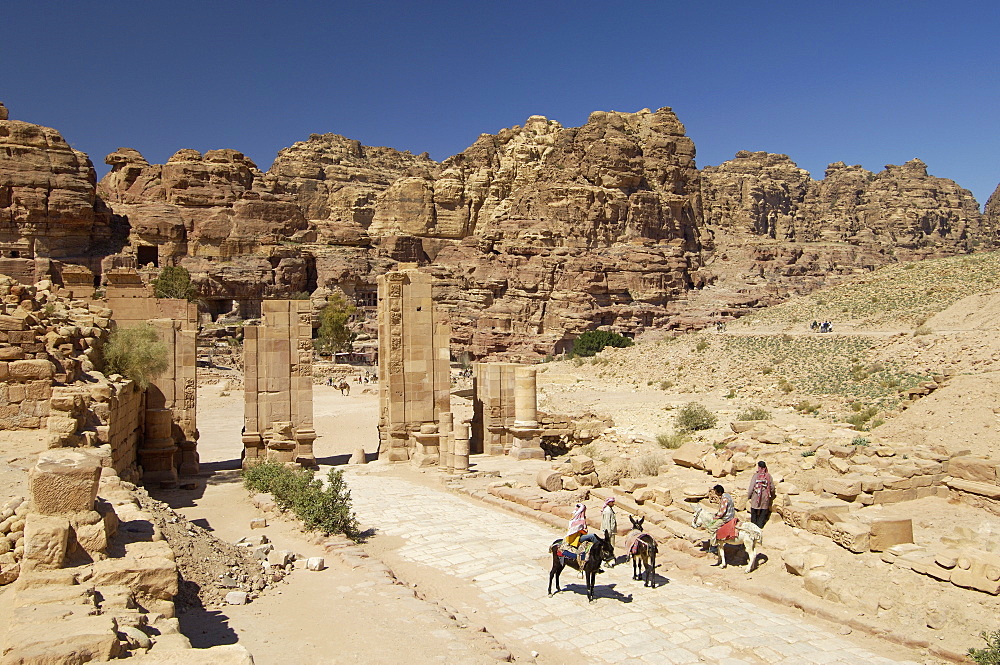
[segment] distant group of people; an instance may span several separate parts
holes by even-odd
[[[355,376],[355,382],[362,384],[374,383],[377,379],[377,375],[370,371],[366,370],[364,374],[360,374]]]
[[[747,506],[750,512],[750,521],[758,527],[763,528],[769,518],[773,501],[776,495],[775,484],[765,462],[760,460],[747,490]],[[716,551],[719,542],[735,538],[737,525],[736,508],[732,496],[720,485],[716,485],[709,491],[709,498],[718,503],[719,507],[708,527],[713,533],[710,543],[711,550]],[[567,533],[563,540],[564,544],[573,547],[579,546],[582,542],[593,541],[596,535],[588,533],[585,504],[577,503],[572,517],[569,522]],[[610,497],[605,501],[602,511],[602,530],[610,534],[613,547],[617,524],[614,510],[615,497]]]
[[[814,320],[810,325],[810,329],[815,332],[826,333],[833,332],[832,322],[828,321],[818,322]]]
[[[724,332],[726,329],[726,322],[720,320],[715,323],[715,327],[717,332]]]

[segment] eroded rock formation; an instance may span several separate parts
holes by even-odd
[[[815,180],[785,155],[741,151],[733,160],[697,171],[694,145],[671,108],[633,113],[595,112],[583,127],[570,128],[536,115],[523,125],[481,136],[470,148],[442,162],[389,148],[367,146],[335,134],[316,134],[281,151],[266,173],[237,150],[180,150],[164,164],[151,164],[137,151],[123,147],[105,158],[112,169],[95,188],[87,157],[70,149],[54,130],[2,119],[0,163],[0,249],[35,264],[50,257],[85,263],[97,273],[114,266],[182,264],[191,271],[213,314],[257,315],[260,299],[308,292],[318,299],[338,288],[363,305],[374,305],[375,279],[403,261],[424,265],[437,276],[435,296],[450,313],[455,344],[476,357],[537,355],[562,350],[577,333],[601,325],[636,334],[650,327],[698,327],[815,287],[837,277],[888,263],[996,247],[1000,205],[992,200],[982,215],[970,193],[948,180],[929,176],[919,159],[875,173],[839,162],[830,165],[823,180]]]

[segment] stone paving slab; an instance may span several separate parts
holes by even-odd
[[[672,580],[652,590],[631,579],[631,565],[620,565],[599,576],[593,604],[588,603],[583,582],[576,571],[566,568],[562,574],[563,591],[550,598],[546,592],[550,560],[547,548],[555,538],[549,528],[468,499],[393,477],[348,471],[345,476],[360,523],[405,540],[397,554],[408,561],[424,564],[469,583],[492,610],[505,617],[516,629],[497,637],[522,644],[527,650],[546,644],[575,643],[592,663],[714,663],[718,665],[857,665],[918,665],[913,661],[899,661],[877,655],[803,620],[799,622],[722,591]],[[485,548],[481,539],[488,532],[505,536]]]

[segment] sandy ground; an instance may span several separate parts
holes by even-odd
[[[364,567],[352,567],[334,556],[325,555],[328,569],[318,572],[296,570],[275,590],[268,590],[249,605],[210,608],[181,617],[182,629],[196,648],[239,641],[253,653],[257,665],[297,663],[357,663],[438,662],[493,663],[499,645],[481,630],[485,623],[472,607],[465,608],[466,621],[455,621],[456,608],[436,603],[437,593],[422,601],[424,584],[393,584]],[[249,521],[262,514],[251,505],[236,473],[241,449],[242,391],[220,396],[219,386],[208,386],[199,392],[199,451],[205,476],[195,492],[180,490],[153,492],[189,519],[214,531],[217,536],[230,542],[251,534]],[[318,436],[314,448],[320,464],[343,463],[361,445],[368,452],[377,452],[378,393],[354,389],[349,397],[328,386],[315,386],[314,416]],[[324,556],[323,550],[291,520],[269,519],[267,528],[252,534],[265,533],[278,549],[287,549],[305,556]],[[374,550],[391,550],[391,544],[372,542]]]

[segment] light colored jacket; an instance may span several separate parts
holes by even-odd
[[[617,529],[617,521],[612,505],[606,505],[602,511],[602,531],[606,531],[613,537],[615,536]]]

